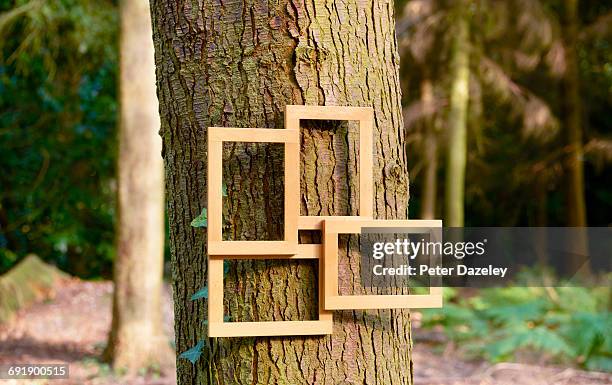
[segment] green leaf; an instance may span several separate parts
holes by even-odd
[[[520,346],[520,339],[514,336],[510,336],[490,344],[490,345],[485,346],[484,350],[487,354],[488,358],[495,362],[498,362],[509,358],[510,354],[516,349]]]
[[[536,320],[543,317],[550,306],[550,304],[541,299],[536,299],[529,302],[504,306],[496,306],[485,309],[483,311],[486,316],[497,322],[500,322],[506,324],[516,322],[525,322],[531,320]]]
[[[224,322],[228,322],[231,321],[231,316],[227,315],[229,316],[224,316]]]
[[[591,355],[600,352],[611,352],[612,340],[609,332],[612,328],[612,317],[609,312],[593,314],[584,312],[574,312],[571,317],[564,323],[560,323],[559,327],[559,331],[566,341],[571,341],[576,354],[582,356],[588,360]]]
[[[200,340],[195,346],[179,355],[179,358],[187,359],[188,360],[193,364],[198,360],[202,353],[202,350],[205,345],[205,340]]]
[[[203,298],[208,298],[208,288],[209,287],[205,286],[191,296],[191,300],[194,301]]]
[[[225,275],[229,272],[230,266],[230,264],[229,260],[224,260],[224,275]]]
[[[592,370],[608,372],[612,372],[612,358],[608,356],[599,355],[592,357],[587,361],[585,365],[587,369]]]
[[[223,197],[227,197],[228,196],[227,191],[227,187],[225,183],[223,183],[222,186],[222,195]]]
[[[574,350],[559,334],[552,330],[549,330],[545,327],[540,326],[533,328],[529,334],[525,336],[525,342],[521,345],[526,346],[531,346],[542,351],[552,353],[550,354],[557,355],[562,354],[571,357],[575,355]]]
[[[200,227],[207,227],[207,209],[203,207],[201,214],[196,217],[196,218],[192,220],[191,225],[193,227],[199,228]]]

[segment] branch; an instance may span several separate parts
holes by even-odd
[[[544,140],[548,140],[558,134],[559,123],[547,103],[527,89],[512,80],[510,76],[496,63],[484,55],[478,63],[479,77],[481,81],[504,101],[509,102],[516,114],[522,116],[523,124],[523,135],[527,137],[535,137]]]

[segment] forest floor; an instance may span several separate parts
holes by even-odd
[[[73,279],[56,288],[54,299],[22,309],[8,325],[0,325],[0,365],[11,363],[69,363],[70,378],[66,380],[52,380],[50,385],[175,385],[175,377],[172,368],[165,374],[149,374],[128,378],[115,376],[108,366],[98,360],[105,344],[111,318],[112,284],[108,282],[90,282]],[[455,349],[448,345],[443,351],[423,341],[429,339],[428,334],[417,327],[413,332],[416,341],[414,347],[415,385],[553,385],[612,385],[612,375],[581,371],[576,369],[542,365],[532,365],[511,363],[491,364],[484,361],[467,361],[457,357]],[[164,325],[169,337],[173,334],[172,298],[168,286],[164,294]],[[0,385],[45,385],[46,381],[0,380]]]

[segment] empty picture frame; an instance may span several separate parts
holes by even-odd
[[[321,230],[323,222],[328,218],[345,219],[360,218],[372,218],[373,212],[373,127],[373,109],[369,107],[322,106],[287,105],[285,111],[285,128],[292,131],[300,131],[300,120],[328,120],[359,121],[359,216],[300,216],[298,222],[299,230]]]
[[[292,255],[297,253],[298,237],[298,219],[300,207],[299,160],[299,131],[288,129],[213,127],[208,127],[208,256],[223,255],[247,255],[254,259],[261,255]],[[222,156],[224,142],[284,143],[284,241],[224,241],[222,236]]]
[[[319,293],[318,320],[298,321],[275,321],[253,322],[224,322],[223,293],[223,259],[252,259],[252,257],[241,256],[209,256],[208,267],[208,286],[209,290],[208,303],[208,331],[209,337],[240,337],[273,336],[320,335],[332,334],[333,326],[333,313],[324,309],[323,304],[323,290],[319,280]],[[297,254],[290,259],[318,259],[319,267],[319,278],[323,273],[322,249],[321,245],[299,245]]]
[[[442,284],[430,287],[430,294],[386,295],[340,295],[338,288],[338,234],[360,234],[362,228],[423,228],[436,229],[433,234],[436,239],[441,239],[442,221],[438,220],[374,220],[366,219],[349,221],[333,218],[324,220],[323,239],[324,258],[323,265],[324,277],[323,281],[324,295],[323,305],[326,310],[384,309],[407,308],[433,308],[442,307]]]

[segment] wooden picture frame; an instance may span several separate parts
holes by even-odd
[[[252,258],[259,256],[280,255],[295,255],[298,251],[298,219],[300,207],[299,142],[299,130],[285,129],[216,127],[208,127],[208,256],[225,255],[247,255]],[[225,241],[222,237],[222,154],[224,142],[284,143],[284,241]]]
[[[209,337],[237,337],[317,335],[331,334],[333,329],[333,310],[442,307],[442,285],[430,287],[429,295],[362,295],[340,296],[338,290],[338,234],[360,233],[363,228],[437,228],[435,237],[441,239],[442,222],[438,220],[373,220],[373,108],[367,107],[312,106],[287,105],[285,112],[285,129],[273,129],[218,127],[208,127],[208,282],[209,294],[208,301]],[[280,241],[223,241],[222,233],[222,154],[224,142],[284,143],[285,194],[284,199],[284,239]],[[223,291],[224,259],[319,259],[319,293],[318,320],[298,321],[224,322]],[[301,119],[320,120],[343,120],[359,122],[359,214],[355,216],[300,216],[300,123]],[[322,230],[323,244],[298,244],[298,230]]]
[[[373,212],[373,109],[369,107],[322,106],[287,105],[285,111],[285,128],[299,133],[300,127],[300,120],[326,120],[359,121],[359,216],[299,216],[298,225],[300,230],[322,230],[323,222],[329,218],[353,220],[355,218],[372,218]]]
[[[368,227],[373,228],[431,228],[435,229],[434,237],[441,240],[442,220],[374,220],[366,219],[346,221],[347,220],[334,218],[324,220],[323,238],[324,260],[323,265],[324,277],[323,281],[324,293],[323,307],[328,310],[384,309],[407,308],[435,308],[442,307],[442,289],[441,285],[430,288],[429,294],[407,295],[356,295],[340,296],[338,288],[338,234],[359,234],[362,228]]]
[[[223,259],[252,259],[253,257],[239,255],[235,256],[209,256],[208,265],[208,286],[209,290],[208,307],[208,337],[237,337],[276,336],[319,335],[333,334],[333,312],[323,309],[323,289],[321,285],[321,279],[319,279],[319,303],[318,320],[298,321],[275,321],[253,322],[224,322],[223,293]],[[319,277],[323,275],[322,245],[299,245],[297,254],[293,255],[290,259],[318,259],[319,267]],[[271,258],[286,258],[282,256],[271,256]]]

